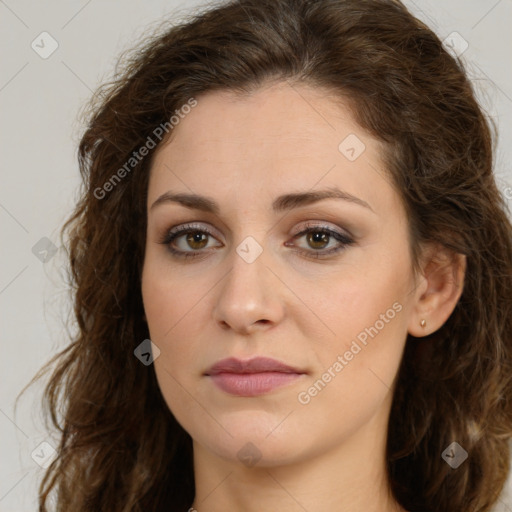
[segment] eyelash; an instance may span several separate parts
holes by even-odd
[[[325,234],[337,240],[342,245],[326,250],[315,250],[295,249],[295,251],[301,253],[308,258],[319,259],[337,253],[354,244],[355,242],[351,237],[342,233],[333,230],[327,226],[307,224],[303,230],[292,236],[293,240],[301,237],[311,232]],[[195,232],[208,235],[215,238],[214,233],[204,226],[200,226],[192,224],[184,224],[165,233],[158,242],[166,246],[173,256],[184,259],[202,257],[206,251],[201,250],[197,251],[184,251],[178,250],[172,247],[172,242],[184,234]]]

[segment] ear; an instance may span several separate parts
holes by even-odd
[[[439,329],[446,321],[453,311],[462,293],[466,268],[466,256],[454,252],[438,244],[429,245],[424,249],[423,254],[420,274],[417,278],[417,285],[415,293],[414,307],[409,322],[408,331],[412,336],[419,337],[431,334]]]

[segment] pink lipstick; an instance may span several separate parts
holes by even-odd
[[[269,392],[277,388],[293,382],[306,372],[292,367],[273,359],[264,357],[256,357],[246,361],[244,361],[234,358],[223,359],[212,366],[205,374],[210,377],[215,385],[227,393],[237,396],[251,397],[261,395]]]

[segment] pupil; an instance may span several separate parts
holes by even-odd
[[[328,240],[329,236],[327,233],[317,232],[313,232],[308,235],[309,239],[308,241],[310,242],[313,247],[317,248],[321,248],[328,244]]]
[[[190,245],[194,248],[201,248],[205,246],[206,244],[206,236],[204,233],[198,232],[193,232],[187,236],[187,240],[189,244]]]

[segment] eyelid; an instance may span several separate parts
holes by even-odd
[[[200,223],[195,221],[193,222],[187,222],[175,226],[169,229],[165,229],[158,238],[157,242],[160,244],[169,246],[176,239],[191,231],[199,231],[207,234],[222,244],[221,237],[216,234],[216,230],[208,223]],[[193,253],[193,251],[180,251],[176,250],[176,252],[184,252]],[[204,252],[203,250],[198,252]]]
[[[314,229],[332,231],[349,238],[355,238],[350,231],[335,224],[327,221],[316,220],[314,221],[307,221],[301,224],[295,229],[292,232],[292,236],[296,236],[302,234],[309,229]]]
[[[197,222],[195,221],[180,224],[170,229],[165,231],[166,236],[168,236],[188,231],[192,231],[196,230],[198,231],[202,231],[216,238],[221,238],[218,234],[217,230],[212,226],[208,223]]]

